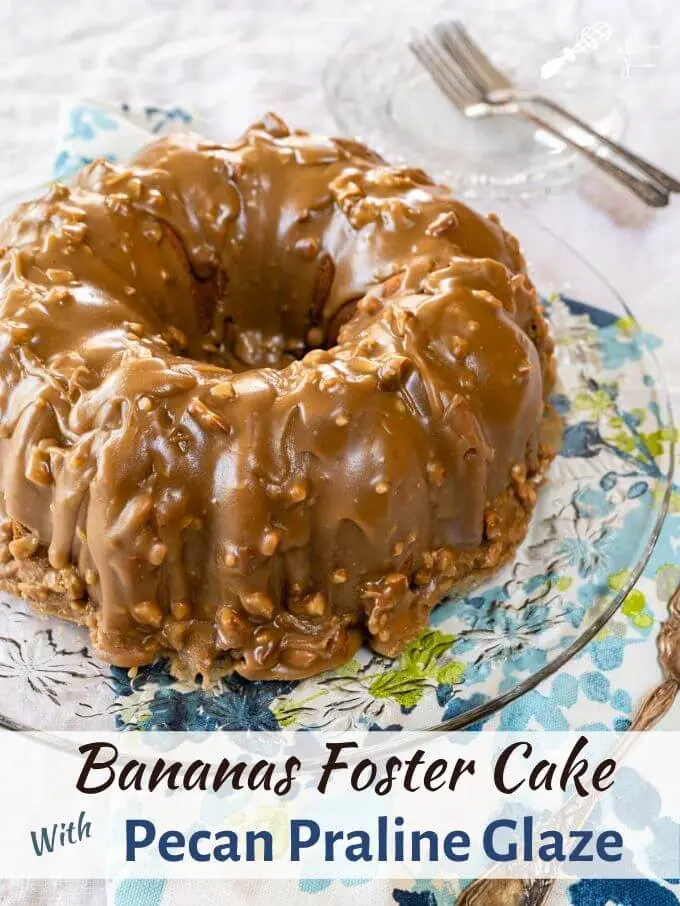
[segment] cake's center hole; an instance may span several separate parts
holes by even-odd
[[[357,300],[346,301],[333,315],[329,315],[327,305],[336,273],[330,258],[322,253],[312,263],[296,254],[276,261],[265,262],[261,254],[242,254],[232,274],[215,273],[203,281],[199,290],[203,334],[200,357],[210,362],[239,372],[266,367],[281,370],[313,349],[329,349],[336,345],[340,328],[355,313]]]
[[[255,295],[250,313],[239,312],[239,318],[230,312],[225,313],[223,321],[207,332],[207,339],[202,345],[205,360],[239,372],[266,367],[281,370],[313,349],[329,349],[336,345],[340,328],[349,319],[356,309],[356,301],[343,306],[337,315],[324,324],[309,307],[303,317],[286,317],[290,310],[286,299],[273,299],[263,303]],[[269,306],[275,306],[274,313]]]

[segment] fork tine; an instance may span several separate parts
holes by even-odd
[[[490,60],[460,22],[447,22],[440,25],[442,32],[443,39],[446,43],[450,53],[456,58],[465,57],[475,81],[483,92],[487,93],[495,90],[507,90],[513,87],[511,82],[505,75],[495,68]]]
[[[443,93],[456,107],[462,111],[470,104],[480,99],[472,95],[469,84],[461,78],[460,74],[450,67],[446,58],[439,47],[427,36],[412,39],[409,43],[409,47],[421,64],[432,78]]]
[[[453,28],[480,68],[482,72],[486,73],[490,85],[495,89],[510,89],[514,86],[506,74],[497,69],[493,64],[490,58],[486,55],[477,42],[475,42],[461,22],[453,22]]]
[[[460,43],[455,35],[450,34],[442,22],[433,27],[436,39],[446,55],[450,67],[459,71],[473,85],[480,94],[484,95],[488,89],[486,81],[470,63],[467,51]]]
[[[448,99],[452,100],[457,107],[459,106],[458,101],[452,97],[447,83],[440,75],[438,70],[434,65],[428,53],[419,42],[412,40],[408,44],[409,48],[428,74],[433,80],[437,86]]]
[[[423,67],[447,99],[453,103],[459,110],[464,111],[465,105],[458,93],[453,90],[448,81],[443,75],[428,51],[416,42],[412,42],[408,45]]]
[[[449,56],[437,41],[431,35],[427,35],[423,37],[430,50],[431,55],[437,62],[440,69],[451,86],[459,95],[463,104],[467,105],[478,102],[482,99],[482,95],[475,85],[461,68],[453,64]]]

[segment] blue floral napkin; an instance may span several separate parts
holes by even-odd
[[[675,489],[663,532],[641,578],[619,611],[600,634],[559,672],[485,722],[484,728],[553,730],[578,729],[626,729],[637,705],[662,677],[657,663],[655,639],[671,593],[680,581],[680,489]],[[371,906],[396,903],[400,906],[447,906],[454,903],[460,890],[460,882],[342,882],[338,881],[262,882],[166,882],[162,880],[135,881],[127,879],[109,884],[109,899],[112,906],[194,906],[199,903],[263,906],[284,899],[293,906],[344,906],[349,899]],[[80,100],[64,107],[62,135],[53,167],[53,178],[64,179],[97,157],[123,161],[155,135],[188,128],[198,128],[189,112],[179,107],[168,109],[150,106],[136,110],[124,105],[118,108]],[[647,881],[583,881],[554,890],[549,906],[642,906],[664,906],[678,903],[678,884]],[[579,538],[577,532],[572,545],[562,553],[567,557],[580,557],[582,545],[597,545],[598,539]],[[584,406],[597,407],[597,398],[582,400]],[[649,338],[654,345],[661,340]]]

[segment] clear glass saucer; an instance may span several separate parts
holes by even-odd
[[[427,23],[410,21],[363,29],[350,35],[331,58],[322,77],[328,106],[342,134],[358,137],[393,163],[417,163],[432,175],[454,187],[462,196],[509,198],[548,193],[571,182],[587,165],[579,154],[548,133],[517,117],[497,117],[472,121],[465,118],[448,101],[409,50],[406,43],[414,29],[423,30]],[[532,19],[540,10],[532,1],[512,11],[513,29],[501,29],[481,3],[456,3],[456,13],[498,67],[520,86],[545,92],[606,135],[619,140],[624,132],[626,114],[615,98],[613,84],[592,66],[594,53],[585,51],[563,65],[548,82],[540,78],[542,64],[559,58],[568,42],[574,45],[578,36],[545,24],[539,28]],[[563,129],[566,124],[554,120]]]
[[[595,269],[556,235],[517,209],[501,209],[502,220],[521,238],[531,274],[544,297],[557,348],[560,381],[554,400],[566,421],[565,444],[541,492],[530,530],[513,563],[465,597],[449,597],[433,612],[429,629],[394,662],[364,649],[344,668],[300,682],[248,682],[234,675],[210,690],[173,680],[163,663],[130,674],[101,662],[91,652],[86,631],[34,613],[22,602],[0,594],[0,726],[46,730],[161,729],[181,730],[372,729],[462,728],[503,707],[563,665],[602,629],[632,589],[649,558],[667,512],[674,456],[672,422],[668,398],[651,346],[625,302]]]

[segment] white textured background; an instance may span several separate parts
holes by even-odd
[[[335,128],[324,99],[319,75],[325,61],[351,29],[439,8],[453,15],[465,0],[354,0],[110,0],[0,0],[0,199],[46,178],[52,158],[57,112],[62,98],[78,94],[100,99],[183,104],[199,112],[214,137],[231,137],[267,109],[275,109],[295,124],[329,132]],[[647,327],[675,335],[680,324],[680,195],[670,209],[652,213],[608,184],[606,178],[590,176],[568,191],[532,202],[539,216],[590,257],[623,294]],[[574,38],[582,26],[604,18],[636,42],[659,44],[652,54],[655,69],[635,70],[627,81],[609,72],[604,90],[594,75],[593,90],[613,91],[628,111],[627,139],[635,148],[676,173],[680,173],[680,0],[543,0],[540,17],[572,16]],[[527,42],[541,42],[541,21],[533,29],[527,10],[536,0],[484,0],[485,15],[498,10],[497,23],[517,43],[517,7]]]
[[[213,137],[231,137],[267,109],[274,109],[296,125],[332,132],[335,126],[325,104],[320,78],[323,63],[348,33],[360,23],[384,22],[432,6],[454,16],[460,0],[211,0],[0,0],[0,201],[46,179],[52,162],[58,109],[63,99],[74,94],[112,101],[183,104],[199,113]],[[590,174],[567,191],[529,203],[538,216],[589,258],[625,296],[645,325],[665,336],[662,359],[678,412],[680,407],[680,195],[669,209],[652,213],[601,178]],[[680,175],[680,0],[542,0],[542,15],[572,15],[574,38],[583,25],[603,19],[627,30],[635,41],[658,43],[654,69],[634,71],[626,81],[612,74],[593,79],[593,90],[614,91],[628,113],[627,139],[637,150]],[[31,883],[0,891],[2,903],[86,906],[103,902],[102,885],[40,888]],[[526,7],[522,0],[478,0],[487,15],[498,10],[498,26],[518,41],[514,8]],[[532,29],[523,16],[525,41],[541,41],[540,24]]]

